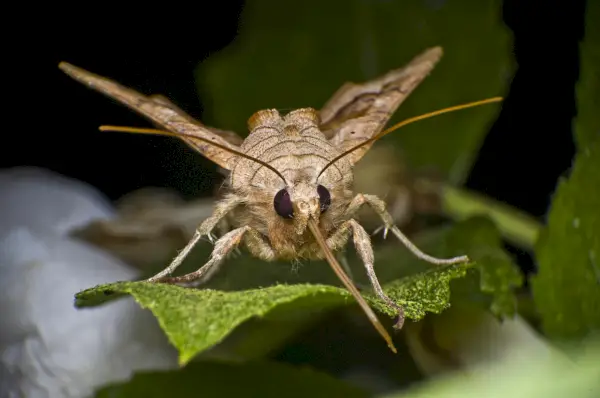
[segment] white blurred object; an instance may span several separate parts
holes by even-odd
[[[79,310],[73,307],[74,293],[100,283],[136,279],[137,271],[105,252],[69,237],[68,232],[93,220],[112,217],[113,211],[107,200],[91,187],[48,171],[32,168],[15,168],[0,172],[0,332],[0,397],[84,397],[92,395],[95,389],[106,384],[127,380],[136,370],[168,369],[177,367],[177,352],[168,342],[151,313],[142,309],[130,298],[122,299],[101,307]]]
[[[114,214],[112,207],[107,199],[100,193],[92,187],[78,181],[68,178],[47,170],[31,167],[17,167],[0,171],[0,236],[16,227],[26,227],[39,233],[54,233],[65,236],[70,230],[83,226],[96,219],[112,218]]]

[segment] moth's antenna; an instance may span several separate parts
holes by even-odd
[[[470,108],[490,103],[502,101],[503,97],[494,97],[488,99],[462,104],[434,111],[407,119],[396,124],[355,146],[345,151],[326,164],[317,177],[318,178],[329,167],[342,158],[362,147],[376,141],[386,135],[400,128],[412,123],[435,116],[464,109]]]
[[[284,176],[277,170],[274,167],[263,161],[246,154],[240,151],[237,151],[228,147],[217,143],[211,140],[193,135],[180,132],[176,133],[163,130],[148,128],[142,128],[123,126],[103,125],[99,127],[99,131],[125,132],[127,133],[142,134],[157,135],[175,137],[186,137],[195,140],[202,141],[221,149],[233,154],[253,161],[265,167],[276,174],[279,177],[287,184]]]
[[[354,297],[363,311],[367,316],[374,327],[384,339],[392,352],[397,354],[397,351],[390,336],[379,320],[376,315],[361,295],[348,276],[344,272],[342,268],[329,248],[315,221],[313,219],[309,219],[308,226],[324,253],[327,261],[341,281]]]

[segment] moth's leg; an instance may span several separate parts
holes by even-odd
[[[343,252],[339,252],[335,254],[338,261],[344,270],[353,282],[359,291],[369,290],[368,289],[368,285],[366,285],[362,283],[357,282],[353,275],[353,272],[350,266],[345,253]]]
[[[387,236],[388,231],[391,231],[416,257],[436,265],[447,265],[468,262],[469,258],[465,255],[446,259],[438,258],[429,255],[423,252],[406,237],[394,223],[392,216],[387,212],[385,202],[376,196],[365,194],[357,194],[346,210],[346,215],[350,217],[355,214],[362,205],[367,204],[379,215],[383,222],[384,238]]]
[[[356,283],[353,274],[346,257],[344,250],[349,237],[351,233],[351,226],[345,221],[326,241],[328,246],[335,254],[336,258],[346,273],[354,283],[360,290],[364,290],[366,286]]]
[[[197,287],[211,280],[214,275],[220,270],[223,264],[227,258],[217,263],[213,264],[199,279],[193,280],[189,282],[172,282],[178,286],[189,287]],[[164,283],[171,283],[165,280]]]
[[[230,212],[226,215],[219,221],[215,227],[216,232],[218,236],[222,236],[231,230],[233,224],[235,220],[233,213]],[[236,258],[241,256],[241,250],[237,246],[230,255],[231,258]],[[222,184],[225,185],[225,182]]]
[[[345,252],[341,251],[339,251],[335,253],[336,257],[343,269],[350,278],[350,279],[354,280],[353,274],[348,262]]]
[[[158,282],[174,284],[186,284],[197,281],[205,282],[208,280],[207,276],[211,276],[221,264],[228,254],[239,244],[245,233],[246,233],[252,229],[248,226],[244,226],[233,230],[224,235],[216,241],[209,261],[197,270],[182,276],[161,278]]]
[[[275,252],[265,238],[255,229],[249,228],[242,238],[246,240],[246,244],[252,244],[256,251],[252,254],[261,259],[267,261],[272,261],[276,256]],[[196,287],[209,281],[220,269],[225,259],[227,259],[233,256],[235,252],[242,253],[239,249],[239,242],[227,253],[225,255],[226,257],[219,262],[214,264],[198,279],[184,283],[177,283],[180,285],[191,287]]]
[[[231,195],[218,202],[212,215],[204,221],[203,221],[194,234],[192,238],[184,248],[172,261],[169,266],[157,274],[146,280],[149,282],[156,282],[171,274],[182,263],[189,253],[205,234],[212,243],[214,241],[212,231],[222,218],[228,213],[241,203],[241,199],[237,196]]]
[[[374,269],[374,255],[369,235],[359,223],[353,219],[351,219],[341,224],[336,233],[349,235],[352,231],[353,240],[356,250],[363,263],[372,286],[377,296],[393,309],[397,311],[397,320],[394,327],[400,329],[404,322],[404,309],[385,294],[379,282]]]
[[[268,241],[260,232],[254,229],[250,229],[245,236],[245,242],[248,249],[252,254],[254,256],[265,261],[272,261],[276,259],[276,254],[270,243]]]
[[[215,227],[218,236],[222,236],[224,235],[231,230],[231,225],[228,221],[227,218],[229,217],[223,217],[217,224]],[[237,246],[229,255],[229,257],[234,258],[238,258],[241,254],[241,250]]]

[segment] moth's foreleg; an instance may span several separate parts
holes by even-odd
[[[363,263],[372,286],[377,296],[393,309],[397,311],[397,320],[394,326],[395,328],[400,329],[404,322],[404,309],[385,294],[376,275],[374,268],[374,255],[369,235],[359,223],[353,219],[350,219],[342,224],[337,231],[347,231],[347,233],[352,232],[353,240],[356,250]]]
[[[393,218],[386,209],[386,205],[384,201],[376,196],[365,194],[357,194],[348,207],[346,213],[347,217],[352,217],[362,205],[367,204],[379,215],[383,222],[384,239],[387,235],[388,231],[390,231],[417,257],[430,263],[438,265],[447,265],[468,262],[469,258],[465,255],[446,259],[438,258],[429,255],[423,252],[406,237],[394,223]]]
[[[231,211],[242,202],[239,197],[232,195],[225,198],[225,199],[217,203],[216,207],[212,215],[204,221],[203,221],[194,234],[192,238],[184,248],[173,260],[170,265],[160,272],[147,280],[149,282],[157,282],[171,274],[178,268],[193,248],[200,240],[204,236],[208,236],[209,240],[213,241],[212,231],[219,222]]]
[[[215,270],[219,267],[228,254],[235,248],[236,248],[246,233],[252,229],[248,226],[244,226],[233,230],[224,235],[216,241],[209,261],[196,271],[190,273],[182,276],[174,277],[167,277],[163,278],[158,282],[177,284],[188,284],[192,282],[196,285],[205,282],[213,275]]]
[[[276,257],[276,253],[275,251],[265,237],[258,231],[253,228],[246,233],[245,238],[245,242],[248,249],[251,253],[254,256],[265,261],[273,261]]]
[[[353,275],[353,273],[346,256],[344,252],[343,251],[339,251],[335,253],[336,258],[342,267],[343,269],[350,278],[352,280],[353,280],[358,289],[362,289],[362,287],[357,284]]]
[[[337,259],[340,264],[348,276],[352,279],[359,289],[363,289],[363,286],[359,286],[354,280],[353,274],[348,262],[345,254],[344,249],[349,238],[351,233],[351,230],[347,223],[343,223],[330,237],[326,240],[328,247],[334,252]]]

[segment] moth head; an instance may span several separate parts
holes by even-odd
[[[281,217],[285,219],[289,219],[293,221],[295,231],[298,235],[302,235],[306,231],[308,220],[313,219],[318,223],[321,214],[327,211],[331,203],[331,196],[329,191],[325,186],[313,183],[303,181],[279,190],[274,197],[273,204],[276,213]]]

